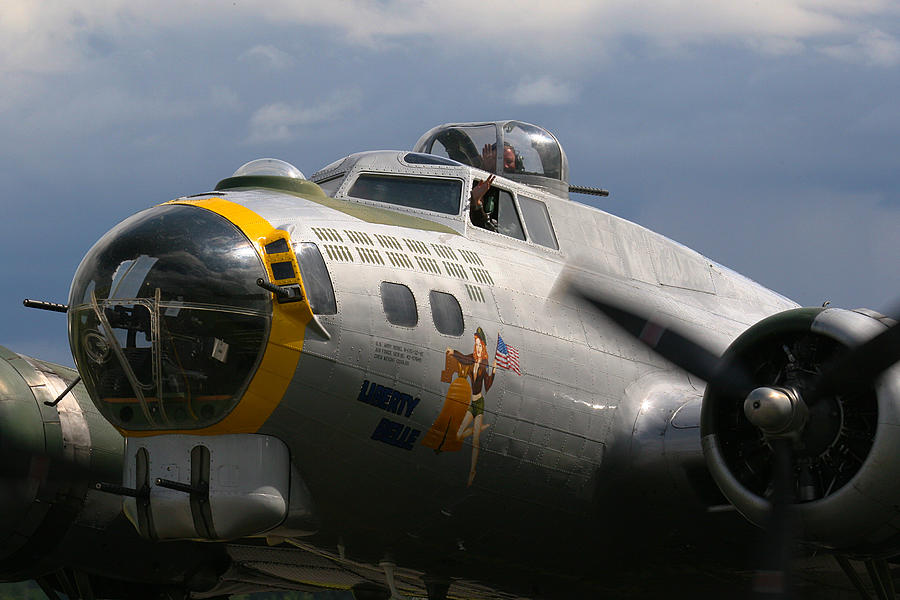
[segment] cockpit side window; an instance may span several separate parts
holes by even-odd
[[[498,190],[499,194],[499,198],[497,210],[498,232],[505,235],[521,240],[525,240],[525,235],[518,215],[515,206],[512,194],[504,190]]]
[[[540,201],[523,195],[519,195],[519,201],[523,216],[530,238],[533,242],[555,250],[558,249],[558,244],[549,215],[546,205]]]
[[[505,190],[492,186],[484,196],[482,200],[482,206],[478,207],[476,203],[470,203],[470,219],[475,226],[521,240],[525,240],[525,235],[517,212],[512,194]]]
[[[359,175],[348,192],[348,196],[418,209],[422,209],[452,215],[458,215],[462,189],[462,183],[459,179],[398,176],[364,173]]]

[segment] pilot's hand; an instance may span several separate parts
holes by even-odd
[[[495,178],[493,174],[488,177],[486,181],[481,182],[474,186],[472,191],[471,198],[471,203],[480,209],[482,205],[482,199],[490,188]]]
[[[492,172],[496,171],[496,147],[486,143],[483,148],[482,153],[482,168],[487,171]]]

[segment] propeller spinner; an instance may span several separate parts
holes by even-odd
[[[743,411],[748,420],[757,427],[767,436],[781,436],[797,434],[803,429],[808,417],[808,408],[796,391],[790,388],[768,387],[759,387],[751,391],[747,396],[743,404]]]

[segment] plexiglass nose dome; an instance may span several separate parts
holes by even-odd
[[[510,120],[503,121],[476,123],[454,123],[441,125],[430,130],[421,137],[414,147],[414,151],[442,156],[526,184],[542,188],[568,199],[568,182],[569,172],[567,158],[559,141],[548,130],[525,122]]]

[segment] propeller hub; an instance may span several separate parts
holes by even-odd
[[[800,431],[805,422],[807,410],[805,405],[794,391],[782,388],[770,387],[760,387],[751,391],[746,398],[743,406],[745,415],[752,424],[760,429],[767,435],[774,435]]]

